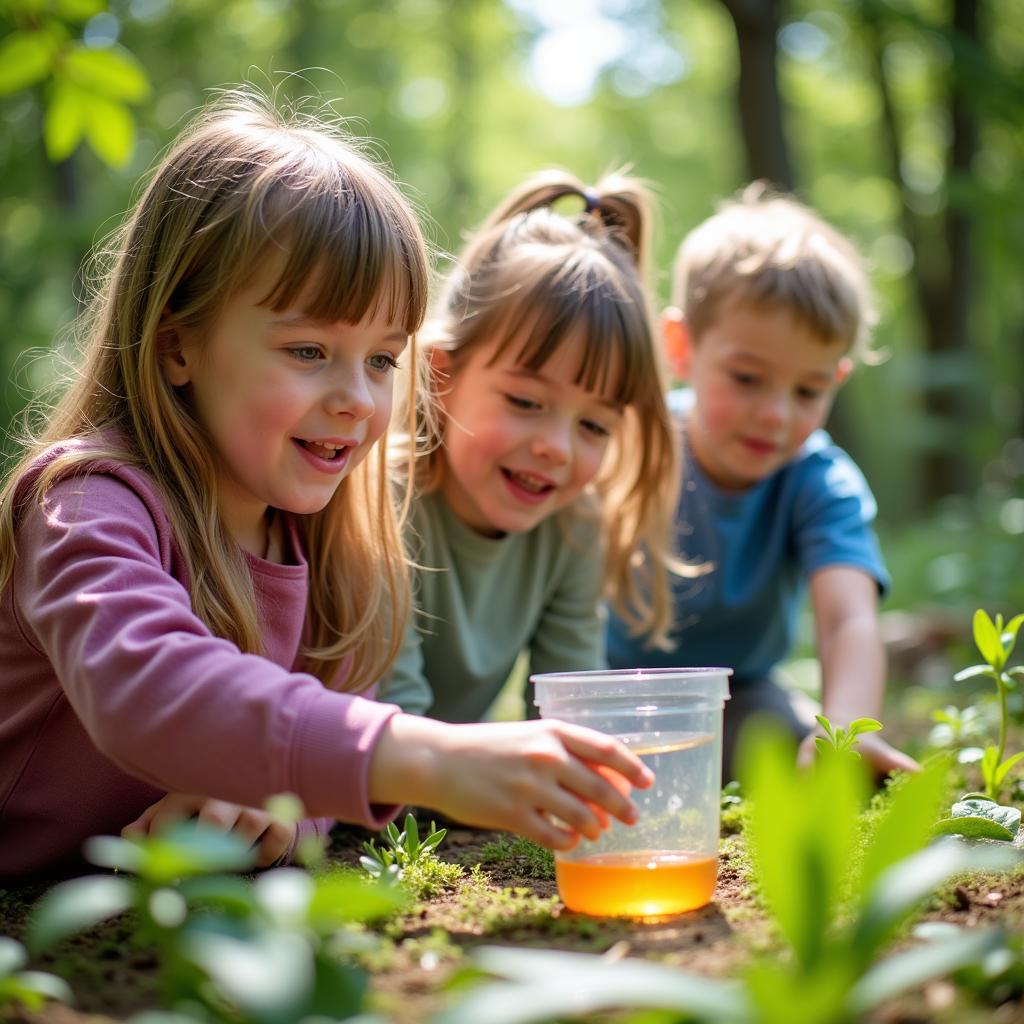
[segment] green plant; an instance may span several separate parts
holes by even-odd
[[[412,813],[407,813],[401,833],[392,821],[380,835],[383,846],[378,850],[375,839],[363,843],[365,854],[359,858],[360,865],[373,878],[385,877],[401,878],[404,869],[422,859],[434,856],[437,847],[446,835],[447,829],[438,829],[433,821],[427,834],[421,842],[416,819]]]
[[[288,867],[266,872],[254,881],[212,873],[249,867],[252,853],[240,839],[187,821],[164,833],[131,840],[100,836],[87,841],[87,855],[95,863],[134,875],[97,875],[61,883],[42,898],[29,921],[29,948],[42,949],[124,910],[133,912],[137,921],[136,938],[157,946],[160,955],[162,1003],[171,1010],[200,1015],[203,1020],[236,1024],[289,1024],[322,1014],[339,1021],[363,1012],[366,975],[349,961],[372,937],[350,930],[352,924],[391,914],[404,903],[404,895],[391,885],[371,885],[356,871],[325,873],[314,878],[304,871]]]
[[[851,757],[824,757],[808,775],[798,771],[791,742],[763,730],[746,749],[744,777],[750,779],[751,814],[747,835],[752,845],[760,891],[786,946],[787,955],[758,958],[739,981],[725,983],[652,964],[626,961],[611,963],[586,955],[488,948],[475,953],[476,966],[511,980],[485,986],[437,1018],[436,1024],[467,1024],[485,1019],[491,1024],[525,1024],[616,1007],[658,1008],[718,1024],[847,1024],[901,991],[981,958],[1004,941],[998,930],[951,935],[875,962],[916,908],[945,878],[965,870],[1001,869],[1017,862],[1017,855],[1004,847],[974,848],[949,839],[922,849],[944,788],[945,766],[937,761],[893,791],[886,809],[876,815],[874,835],[862,855],[857,817],[868,789],[864,763]]]
[[[43,972],[20,970],[27,961],[27,955],[23,945],[12,938],[0,936],[0,1010],[11,1005],[19,1004],[31,1010],[39,1010],[47,998],[69,1003],[73,1001],[72,993],[66,982],[55,975]]]
[[[552,879],[555,875],[554,854],[549,850],[519,835],[501,834],[494,840],[487,843],[481,848],[479,858],[481,863],[488,864],[492,863],[514,868],[517,874],[526,878]]]
[[[956,673],[954,678],[957,682],[980,676],[992,678],[996,685],[1000,713],[998,745],[986,747],[981,763],[985,798],[997,804],[1009,771],[1024,758],[1024,750],[1005,759],[1008,721],[1007,695],[1016,685],[1015,679],[1024,678],[1024,666],[1006,667],[1015,646],[1018,632],[1024,620],[1024,614],[1015,616],[1009,623],[1004,624],[1001,614],[997,614],[994,622],[983,609],[976,609],[973,621],[973,634],[975,643],[984,660],[984,664],[976,664]]]
[[[846,728],[833,724],[824,714],[814,716],[826,734],[826,737],[817,737],[814,742],[819,751],[833,750],[838,753],[850,753],[857,757],[861,756],[854,748],[858,744],[860,735],[881,730],[883,724],[872,718],[864,717],[853,720]]]

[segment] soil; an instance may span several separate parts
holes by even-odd
[[[724,842],[714,900],[707,908],[677,917],[655,921],[601,920],[574,914],[558,903],[554,879],[538,873],[537,863],[525,857],[485,855],[482,850],[499,837],[494,833],[452,828],[438,851],[442,860],[463,865],[466,873],[455,889],[422,902],[415,911],[382,928],[382,951],[367,960],[376,1009],[397,1024],[419,1024],[450,1000],[442,985],[475,946],[494,943],[603,953],[611,958],[646,957],[708,976],[729,976],[756,950],[774,948],[772,931],[749,885],[741,837],[731,837]],[[75,1008],[50,1002],[39,1012],[6,1010],[10,1024],[111,1024],[158,1005],[156,954],[133,946],[131,921],[122,917],[61,944],[56,950],[35,960],[30,966],[63,975],[76,994]],[[967,1024],[1024,1022],[1024,1003],[1019,999],[996,1007],[977,1005],[947,981],[939,981],[872,1016],[872,1024]],[[974,927],[999,923],[1016,931],[1024,927],[1024,874],[995,887],[984,879],[962,882],[931,901],[921,918]],[[20,937],[31,905],[47,887],[36,885],[0,892],[0,933]],[[357,829],[339,829],[332,835],[331,862],[355,864],[367,834]],[[480,863],[483,883],[471,880],[470,869]]]

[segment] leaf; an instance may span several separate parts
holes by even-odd
[[[51,41],[42,33],[36,31],[12,32],[0,45],[0,95],[8,95],[42,81],[50,72],[52,66],[53,48]]]
[[[862,717],[852,721],[849,726],[849,730],[854,736],[867,733],[879,731],[883,729],[882,723],[870,717]]]
[[[57,9],[61,15],[69,20],[83,22],[106,9],[108,0],[57,0]]]
[[[38,995],[66,1003],[74,1003],[74,998],[71,988],[64,979],[50,973],[37,971],[24,971],[15,976],[15,980],[25,989]]]
[[[410,862],[414,862],[418,859],[420,848],[418,825],[414,816],[411,812],[406,814],[404,834],[405,837],[404,846],[409,858]]]
[[[93,49],[83,46],[77,46],[68,50],[63,62],[63,69],[73,81],[87,91],[109,99],[131,103],[140,102],[149,96],[151,89],[149,80],[143,67],[128,51],[118,48]]]
[[[826,716],[822,714],[816,714],[815,717],[820,726],[823,728],[829,739],[834,739],[834,736],[832,724]]]
[[[28,959],[23,945],[12,938],[0,936],[0,979],[21,968]]]
[[[987,839],[1012,842],[1014,835],[1005,827],[989,818],[977,816],[946,817],[937,821],[933,827],[934,835],[958,835],[968,839]]]
[[[86,123],[86,113],[81,101],[81,94],[75,87],[62,79],[57,79],[54,83],[44,117],[44,141],[47,154],[51,161],[58,162],[67,158],[75,149],[84,135]]]
[[[953,678],[958,682],[982,675],[992,675],[992,668],[987,665],[977,665],[971,666],[956,673]]]
[[[375,884],[368,884],[357,875],[346,873],[338,873],[318,877],[309,906],[308,917],[310,926],[327,935],[343,924],[351,922],[365,922],[387,916],[404,905],[406,897],[402,890],[383,880]]]
[[[1004,627],[1003,631],[1002,638],[1007,654],[1011,652],[1015,644],[1021,625],[1024,624],[1024,614],[1018,614]]]
[[[925,846],[946,790],[947,759],[942,757],[928,764],[917,774],[903,777],[893,786],[886,809],[868,843],[859,884],[861,891],[865,896],[878,877],[890,867]]]
[[[995,782],[998,787],[1002,784],[1010,770],[1024,758],[1024,751],[1021,751],[1007,759],[997,768],[995,775]]]
[[[977,609],[974,616],[973,625],[973,634],[976,645],[984,658],[994,668],[1001,668],[1004,658],[1000,635],[991,619],[983,609]]]
[[[1002,805],[989,799],[964,799],[953,804],[951,812],[951,817],[978,817],[987,818],[998,823],[1011,832],[1011,836],[1016,833],[1021,821],[1021,811],[1014,807]]]
[[[431,1024],[527,1024],[593,1013],[621,1006],[670,1009],[722,1024],[737,1024],[751,1020],[751,1009],[744,993],[737,985],[704,978],[684,971],[644,962],[627,960],[609,964],[604,958],[589,954],[493,947],[482,947],[472,956],[475,963],[486,971],[511,977],[513,981],[485,984],[471,991],[466,1000],[441,1012]]]
[[[127,879],[107,876],[87,876],[62,883],[49,891],[37,905],[32,914],[27,931],[28,946],[33,952],[37,952],[72,934],[92,927],[101,921],[130,909],[134,901],[134,884]]]
[[[862,960],[867,960],[899,926],[918,904],[950,876],[965,871],[1002,871],[1018,866],[1022,859],[1011,846],[972,846],[946,838],[886,869],[870,889],[861,914],[854,928],[853,944]]]
[[[86,135],[91,146],[98,156],[108,165],[115,168],[123,167],[131,157],[135,143],[135,122],[129,110],[123,104],[94,95],[86,100]]]
[[[1000,928],[963,932],[890,957],[869,970],[851,990],[848,1006],[851,1015],[858,1019],[881,1003],[909,989],[962,967],[979,962],[989,953],[1005,943],[1005,935]]]

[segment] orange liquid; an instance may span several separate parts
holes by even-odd
[[[636,851],[627,853],[596,854],[576,861],[555,859],[556,877],[559,894],[566,907],[572,910],[597,916],[655,917],[676,914],[702,907],[711,901],[717,877],[717,858],[685,853],[650,851]]]

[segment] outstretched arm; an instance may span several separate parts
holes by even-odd
[[[815,622],[818,655],[821,664],[823,713],[832,721],[844,726],[857,717],[880,718],[886,681],[886,661],[878,621],[878,590],[876,580],[865,571],[850,566],[834,565],[819,570],[810,577],[810,593]],[[916,762],[874,734],[861,737],[859,748],[864,758],[881,774],[898,769],[912,771],[919,769]],[[814,739],[811,735],[801,747],[801,760],[813,757]]]

